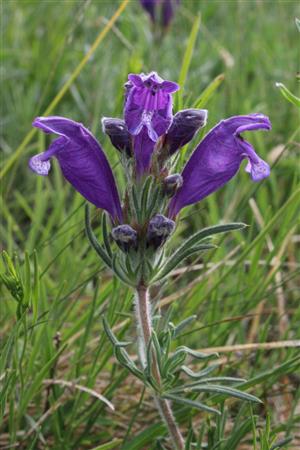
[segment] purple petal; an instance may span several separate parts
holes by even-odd
[[[171,124],[172,120],[172,99],[171,94],[180,88],[176,83],[165,81],[154,72],[147,75],[143,74],[131,74],[127,77],[129,81],[126,85],[126,95],[124,113],[124,118],[129,131],[132,135],[136,135],[140,133],[142,128],[146,126],[150,139],[156,142],[160,136],[166,132]]]
[[[163,80],[162,86],[163,90],[168,93],[175,93],[178,89],[179,91],[179,85],[177,83],[170,81],[165,80],[164,82]]]
[[[246,172],[251,174],[252,180],[256,182],[260,181],[270,175],[270,169],[269,165],[256,154],[251,144],[246,141],[243,141],[242,144],[245,153],[244,154],[247,159],[248,157],[248,162],[245,168]]]
[[[231,179],[237,172],[243,159],[247,158],[249,162],[246,170],[251,172],[252,179],[255,181],[261,180],[270,174],[270,170],[268,164],[261,159],[255,152],[251,145],[240,136],[241,131],[248,131],[262,129],[271,129],[271,124],[269,119],[261,114],[251,114],[247,116],[236,116],[222,121],[209,132],[198,146],[187,163],[182,174],[183,180],[183,184],[169,203],[169,217],[175,217],[182,208],[186,206],[197,202],[219,189]]]
[[[57,158],[64,176],[73,186],[82,195],[89,201],[98,207],[107,210],[114,221],[122,222],[122,213],[121,206],[114,178],[109,164],[99,144],[93,135],[81,124],[68,119],[56,116],[50,117],[39,117],[34,120],[33,126],[37,127],[48,133],[54,133],[61,136],[53,142],[47,151],[39,155],[34,156],[29,162],[30,168],[39,174],[46,175],[50,168],[50,159],[53,155]]]
[[[151,162],[151,158],[155,147],[155,142],[149,138],[146,127],[143,127],[142,131],[138,135],[134,137],[134,150],[136,165],[136,173],[138,178],[144,174],[144,173],[149,172]]]
[[[51,157],[55,155],[60,148],[69,141],[64,137],[60,137],[52,142],[48,150],[40,154],[33,156],[29,161],[29,166],[32,171],[39,175],[47,176],[51,168]]]

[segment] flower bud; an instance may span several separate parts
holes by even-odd
[[[132,147],[131,136],[128,131],[127,125],[126,125],[124,120],[116,118],[105,118],[105,116],[102,120],[102,124],[103,132],[108,135],[110,139],[112,144],[115,148],[121,152],[125,152],[127,157],[132,157]]]
[[[163,190],[165,194],[169,197],[173,197],[178,189],[182,186],[183,182],[183,177],[179,174],[174,174],[167,176],[163,181]]]
[[[124,224],[126,225],[121,225],[116,227],[112,229],[112,237],[119,247],[119,248],[125,252],[127,252],[131,249],[136,249],[137,247],[137,232],[129,225]]]
[[[147,234],[147,247],[151,246],[155,249],[163,245],[174,230],[175,226],[175,222],[160,214],[156,214],[150,221],[148,225]]]
[[[173,154],[180,148],[192,140],[197,131],[205,125],[207,120],[207,110],[193,109],[188,109],[177,112],[175,115],[171,127],[170,127],[166,136],[164,145],[167,147],[169,155]]]

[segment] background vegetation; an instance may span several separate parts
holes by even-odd
[[[216,241],[220,247],[203,259],[185,262],[169,281],[154,292],[155,304],[165,315],[166,305],[171,305],[172,323],[197,313],[197,320],[179,340],[198,350],[218,346],[221,375],[233,375],[251,380],[243,386],[261,398],[264,403],[251,409],[247,403],[212,398],[211,404],[222,403],[223,416],[219,419],[177,407],[178,419],[185,433],[190,428],[191,413],[200,448],[231,450],[280,448],[273,443],[281,440],[284,449],[299,448],[299,349],[299,279],[299,229],[297,223],[299,208],[299,114],[296,108],[285,100],[274,84],[280,80],[296,93],[296,73],[299,60],[298,31],[294,23],[300,8],[296,1],[186,1],[182,3],[168,34],[158,43],[154,43],[148,19],[136,1],[131,1],[83,69],[53,109],[52,113],[69,117],[88,126],[100,140],[117,174],[119,187],[124,183],[116,152],[100,130],[101,116],[122,116],[123,86],[128,73],[155,70],[165,78],[182,82],[182,89],[175,106],[192,107],[202,93],[200,104],[209,110],[208,130],[224,117],[251,112],[261,112],[270,116],[274,129],[268,133],[260,132],[247,136],[259,153],[273,166],[271,177],[260,184],[253,184],[242,170],[225,188],[199,204],[184,211],[177,236],[189,234],[203,226],[237,220],[251,225],[244,231]],[[34,176],[26,167],[29,156],[44,150],[49,140],[41,133],[33,134],[19,147],[24,137],[30,132],[32,119],[42,114],[72,74],[120,3],[116,1],[7,1],[3,5],[2,26],[4,31],[1,49],[3,94],[1,125],[2,169],[1,235],[3,247],[12,258],[25,286],[25,300],[31,307],[24,313],[5,286],[1,285],[1,307],[0,410],[2,418],[0,448],[49,449],[114,449],[131,450],[162,448],[156,439],[166,432],[141,385],[115,363],[111,346],[104,334],[100,316],[104,312],[117,334],[128,339],[136,334],[132,324],[132,292],[113,279],[90,249],[83,230],[83,200],[64,181],[56,164],[48,178]],[[103,402],[100,393],[114,404],[114,412]],[[199,137],[182,154],[183,159],[193,148]],[[136,354],[134,342],[129,352]]]

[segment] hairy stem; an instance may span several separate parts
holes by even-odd
[[[139,338],[139,346],[141,362],[144,368],[146,364],[146,357],[147,349],[152,333],[151,310],[149,299],[149,293],[147,288],[143,286],[139,286],[137,289],[136,308],[136,314],[138,326]],[[175,449],[178,450],[184,450],[184,441],[180,431],[177,425],[172,411],[170,401],[163,399],[156,394],[154,394],[154,399],[157,407],[167,427]],[[154,378],[159,386],[161,385],[161,378],[157,361],[154,353],[152,356],[152,365],[151,370]]]

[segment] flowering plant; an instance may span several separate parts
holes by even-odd
[[[181,174],[172,172],[176,156],[182,147],[193,139],[198,130],[206,125],[207,110],[187,109],[173,115],[172,94],[179,89],[178,83],[161,79],[154,71],[149,74],[129,74],[125,89],[124,119],[102,118],[103,131],[109,136],[112,144],[119,152],[127,183],[122,203],[111,168],[100,145],[90,131],[81,124],[66,118],[53,116],[36,118],[32,124],[47,133],[53,133],[59,136],[46,151],[30,158],[29,167],[39,175],[48,175],[53,157],[57,159],[64,176],[82,196],[97,207],[105,210],[109,217],[109,225],[105,213],[102,222],[102,244],[98,241],[92,229],[89,207],[86,207],[86,232],[91,244],[105,264],[125,283],[136,291],[135,309],[138,328],[140,365],[136,364],[125,350],[128,343],[119,341],[104,318],[104,328],[114,348],[115,355],[119,362],[143,382],[150,390],[166,426],[175,449],[185,449],[184,440],[172,412],[171,402],[180,403],[218,415],[218,410],[196,400],[199,393],[218,393],[251,401],[259,401],[256,397],[224,384],[240,381],[229,377],[207,377],[216,366],[209,366],[196,374],[183,364],[187,355],[205,361],[216,356],[197,352],[182,345],[171,354],[170,349],[171,342],[195,317],[188,318],[176,326],[169,322],[163,329],[155,329],[149,297],[149,286],[167,278],[176,266],[193,254],[215,248],[210,239],[213,235],[243,228],[245,224],[235,223],[214,226],[200,230],[183,242],[177,250],[169,254],[165,249],[165,244],[174,232],[180,211],[184,208],[203,199],[219,189],[235,176],[244,158],[248,161],[245,171],[249,172],[253,181],[260,181],[271,173],[268,164],[259,157],[249,142],[242,137],[243,132],[272,128],[269,119],[260,113],[231,117],[222,121],[213,128],[198,145],[187,162]],[[182,374],[194,379],[187,384]]]

